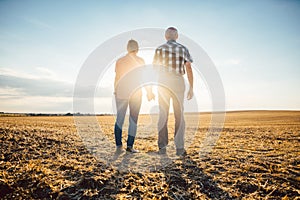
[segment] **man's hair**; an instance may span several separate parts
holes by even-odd
[[[167,28],[165,32],[165,36],[167,40],[176,40],[178,36],[178,31],[177,29],[173,27],[168,27],[170,28]]]
[[[127,47],[127,51],[130,52],[135,52],[136,51],[137,52],[139,48],[137,41],[136,41],[132,39],[128,41]]]

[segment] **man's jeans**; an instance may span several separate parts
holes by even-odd
[[[164,86],[160,86],[158,89],[159,112],[158,129],[158,144],[159,148],[165,148],[168,144],[168,128],[167,128],[169,112],[170,102],[171,97],[173,102],[173,107],[175,119],[175,131],[174,140],[176,149],[184,149],[184,138],[185,130],[184,111],[183,106],[184,98],[185,84],[182,76],[173,75],[167,76],[169,75],[162,77],[160,77],[160,83],[163,83]]]
[[[136,136],[137,126],[138,117],[141,105],[141,95],[135,95],[128,100],[128,99],[120,99],[116,98],[117,117],[114,129],[115,138],[116,146],[121,146],[122,144],[122,129],[128,105],[129,105],[129,110],[130,114],[129,119],[129,125],[128,132],[127,147],[133,147],[135,136]]]

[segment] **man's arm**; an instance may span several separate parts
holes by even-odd
[[[190,87],[187,95],[187,99],[189,100],[193,98],[193,73],[192,69],[191,64],[190,62],[186,62],[185,64],[187,75],[187,76],[189,83]]]

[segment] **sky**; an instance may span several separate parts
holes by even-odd
[[[74,0],[50,1],[26,0],[22,1],[10,0],[0,0],[0,111],[8,112],[64,113],[73,111],[73,89],[79,72],[83,64],[88,57],[99,45],[113,37],[124,32],[142,28],[159,28],[164,29],[170,26],[177,27],[180,33],[190,38],[202,47],[214,63],[223,83],[226,100],[226,110],[300,110],[300,22],[300,1],[292,0],[267,0],[263,1],[249,0],[241,1],[237,0],[219,1],[137,1],[133,0],[107,1],[84,1]],[[200,111],[207,111],[211,110],[210,96],[204,81],[195,73],[196,93]],[[113,109],[112,95],[96,98],[95,109],[97,113],[110,113]],[[113,64],[107,70],[106,80],[112,80],[114,75],[114,68]],[[151,62],[151,53],[140,52],[140,56]],[[144,110],[155,107],[155,102],[145,103]],[[112,88],[112,81],[103,85],[103,90]]]

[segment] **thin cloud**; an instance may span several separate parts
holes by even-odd
[[[29,23],[32,24],[32,25],[42,29],[46,29],[51,30],[53,29],[53,27],[45,22],[34,18],[24,17],[24,20]]]
[[[1,99],[3,97],[10,97],[14,96],[15,97],[25,95],[25,94],[21,89],[17,88],[3,87],[4,88],[0,88],[0,95]]]
[[[29,113],[33,112],[40,113],[40,112],[45,113],[63,113],[72,112],[72,98],[70,97],[52,97],[30,96],[16,97],[4,96],[0,96],[1,103],[0,106],[0,111],[5,112],[18,112]]]
[[[36,71],[37,69],[40,73],[41,71],[41,74],[50,79],[56,80],[57,78],[58,80],[56,73],[55,73],[47,68],[40,67],[36,67]]]
[[[0,75],[3,75],[15,77],[27,79],[33,79],[37,80],[42,79],[47,79],[53,81],[60,81],[61,83],[61,78],[60,80],[56,73],[51,70],[47,68],[41,67],[36,67],[35,70],[34,74],[25,72],[2,67],[1,69],[0,67]]]
[[[18,71],[7,68],[2,67],[1,69],[0,67],[0,75],[6,76],[10,76],[22,78],[29,79],[39,79],[39,77],[33,75],[28,73]]]
[[[0,75],[0,88],[5,88],[7,91],[15,89],[17,91],[21,92],[23,95],[28,96],[57,96],[68,97],[72,96],[73,92],[73,85],[68,83],[64,82],[55,81],[50,79],[32,79],[13,76],[4,75]]]
[[[39,74],[32,74],[24,73],[17,71],[5,68],[0,68],[0,96],[9,96],[13,97],[20,96],[37,96],[60,97],[73,97],[74,84],[66,81],[62,81],[58,79],[55,73],[50,70],[46,68],[38,68]],[[112,91],[111,87],[101,87],[96,90],[95,97],[112,97]],[[94,88],[92,86],[88,87],[80,88],[81,89],[79,93],[80,97],[86,97],[87,94],[90,94],[89,90]]]

